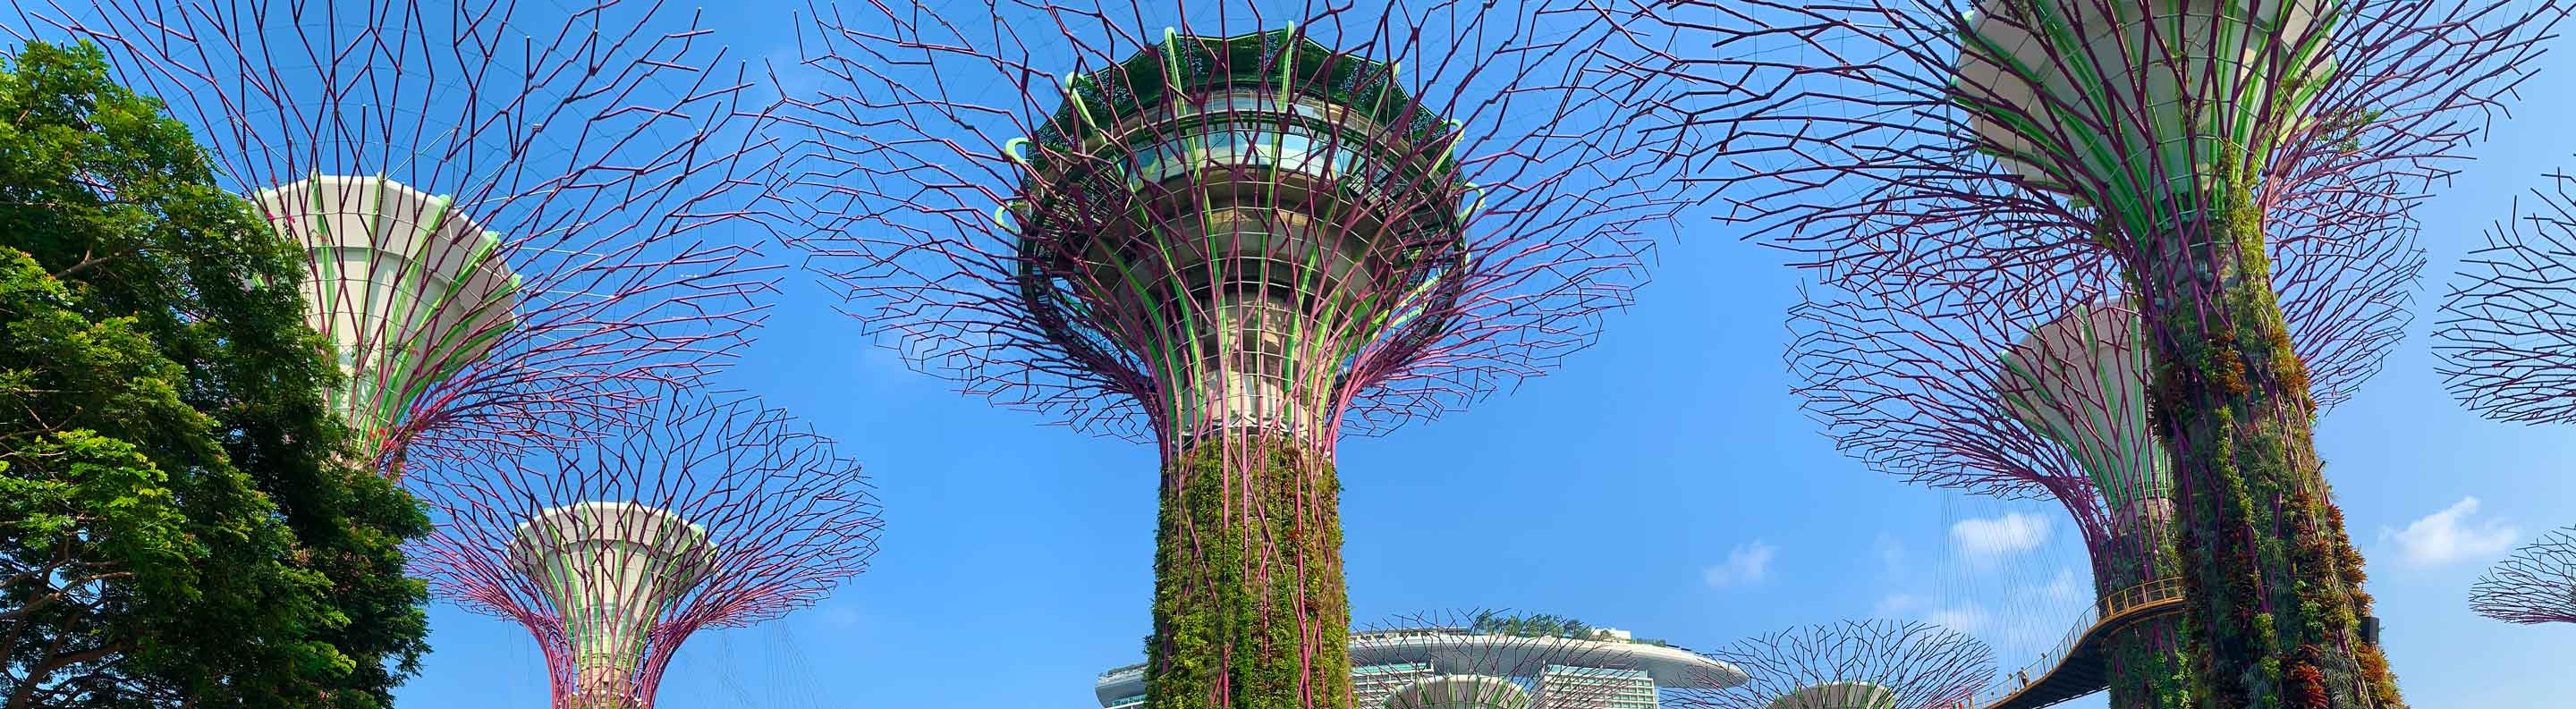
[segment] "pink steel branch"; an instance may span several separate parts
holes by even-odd
[[[1017,162],[1012,140],[1039,135],[1067,99],[1060,76],[1107,67],[1162,44],[1148,5],[1031,5],[1027,22],[963,23],[925,11],[847,19],[836,6],[816,10],[817,32],[802,39],[805,61],[781,80],[824,87],[782,112],[815,136],[798,147],[797,184],[813,214],[798,228],[817,268],[854,301],[848,311],[922,367],[998,404],[1050,414],[1078,428],[1134,440],[1163,437],[1189,422],[1167,421],[1169,367],[1066,331],[1129,343],[1156,340],[1162,326],[1101,303],[1036,310],[1024,292],[1067,287],[1024,272],[1025,252],[1047,249],[1060,233],[1018,235],[996,208],[1037,198],[1027,187],[1039,177]],[[1191,28],[1281,29],[1401,70],[1386,72],[1437,118],[1458,121],[1434,147],[1450,147],[1474,193],[1440,195],[1464,210],[1465,257],[1390,331],[1301,383],[1331,387],[1316,443],[1326,454],[1340,433],[1372,435],[1459,408],[1543,372],[1592,341],[1601,314],[1628,304],[1648,230],[1674,214],[1649,147],[1620,133],[1610,98],[1588,88],[1598,76],[1579,60],[1596,34],[1582,16],[1487,11],[1475,3],[1449,1],[1368,18],[1348,5],[1276,7],[1232,2],[1181,10],[1168,24]],[[1076,144],[1054,159],[1081,164],[1119,160]],[[1511,47],[1491,56],[1460,49],[1505,36]],[[1071,290],[1100,294],[1118,283],[1078,283]],[[1560,36],[1541,30],[1549,21],[1571,30]]]
[[[1742,640],[1709,655],[1741,669],[1750,680],[1727,688],[1682,694],[1661,704],[1670,709],[1771,709],[1777,707],[1893,707],[1897,709],[1946,709],[1962,705],[1994,678],[1995,669],[1991,649],[1971,637],[1930,624],[1881,620],[1836,622],[1776,632]]]
[[[2445,304],[2434,350],[2443,359],[2438,371],[2468,407],[2496,420],[2532,423],[2576,422],[2576,325],[2576,296],[2570,293],[2576,277],[2576,215],[2569,212],[2576,176],[2553,172],[2548,190],[2534,190],[2534,206],[2488,232],[2485,246],[2471,251]]]
[[[2144,480],[2105,480],[2109,470],[2088,468],[2061,437],[2079,439],[2093,456],[2124,459],[2123,469],[2142,465],[2150,450],[2107,450],[2117,445],[2152,442],[2132,433],[2153,430],[2142,401],[2115,399],[2111,392],[2146,385],[2145,342],[2090,332],[2082,343],[2046,342],[2037,336],[2055,323],[2097,311],[2131,324],[2139,317],[2112,272],[2050,272],[2028,264],[2003,263],[1960,272],[1972,278],[1945,279],[1889,274],[1810,285],[1788,315],[1794,338],[1785,359],[1804,409],[1843,450],[1875,470],[1930,486],[2010,499],[2041,497],[2057,499],[2074,515],[2098,561],[2140,551],[2115,548],[2115,511],[2103,495],[2102,486],[2137,488]],[[2271,258],[2297,355],[2315,366],[2312,385],[2322,407],[2341,402],[2402,337],[2412,277],[2425,263],[2410,230],[2391,230],[2378,239],[2290,239],[2273,243]],[[2115,430],[2046,431],[2024,419],[2034,415]]]
[[[518,621],[535,636],[547,659],[556,705],[650,708],[659,681],[681,643],[698,629],[752,626],[813,604],[867,567],[880,526],[878,505],[856,462],[837,454],[835,444],[779,411],[738,395],[676,394],[653,406],[648,424],[614,440],[592,441],[576,448],[425,472],[413,478],[422,497],[439,509],[437,530],[412,553],[414,567],[437,594],[477,612]]]
[[[2127,194],[2092,174],[2080,156],[2023,153],[2049,180],[2027,176],[1997,157],[1963,102],[1998,91],[1955,74],[1980,3],[1973,0],[1875,0],[1853,4],[1758,0],[1741,3],[1688,0],[1648,12],[1674,33],[1672,44],[1623,47],[1632,76],[1662,115],[1698,194],[1723,204],[1724,215],[1833,280],[1861,273],[1909,273],[1921,278],[1999,283],[1987,270],[2026,273],[2036,288],[2113,264],[2145,269],[2167,259],[2108,208]],[[2199,157],[2257,165],[2250,196],[2274,253],[2322,255],[2275,275],[2284,298],[2339,310],[2293,319],[2295,337],[2333,340],[2348,347],[2303,350],[2315,378],[2352,383],[2376,368],[2396,339],[2388,322],[2372,315],[2397,312],[2404,303],[2312,292],[2331,288],[2361,288],[2383,299],[2416,276],[2412,270],[2341,272],[2404,261],[2415,224],[2408,214],[2429,185],[2454,173],[2462,151],[2525,78],[2564,9],[2547,3],[2521,9],[2452,0],[2391,0],[2334,4],[2337,28],[2319,49],[2336,63],[2299,116],[2253,115],[2228,118],[2284,127],[2268,152]],[[2058,143],[2083,146],[2091,135],[2127,134],[2135,126],[2071,126],[2039,113],[2088,114],[2044,96],[2031,108],[1988,107],[1997,122],[2026,123]],[[2069,0],[2066,10],[2125,16],[2129,0]],[[2146,86],[2117,82],[2100,89],[2119,107],[2134,104]],[[2314,397],[2326,405],[2349,395],[2346,389],[2318,389]],[[2032,68],[2041,73],[2080,71],[2071,66]],[[2152,117],[2120,113],[2116,120],[2145,122]],[[2189,221],[2171,213],[2139,218]],[[2189,178],[2157,173],[2148,182]]]
[[[691,15],[664,11],[658,3],[612,1],[569,7],[503,0],[433,3],[399,0],[311,3],[282,0],[103,1],[84,11],[55,10],[44,22],[105,47],[123,78],[193,127],[225,177],[279,229],[313,244],[324,239],[294,205],[306,188],[320,200],[394,202],[387,194],[412,194],[419,207],[384,218],[467,232],[418,249],[408,262],[378,251],[357,262],[337,262],[321,247],[312,250],[317,302],[448,304],[458,288],[418,274],[423,266],[487,263],[489,302],[460,304],[417,333],[393,321],[443,315],[399,311],[393,320],[350,312],[318,324],[348,358],[402,360],[401,372],[358,370],[370,393],[385,388],[381,419],[356,422],[392,473],[406,456],[450,461],[505,454],[529,445],[564,445],[624,421],[648,406],[650,387],[688,384],[729,362],[764,309],[750,300],[775,283],[748,240],[734,235],[757,210],[766,151],[742,102],[753,80]],[[412,341],[440,329],[456,346]],[[486,252],[475,226],[499,236]],[[334,272],[380,273],[372,282]]]
[[[2481,615],[2501,621],[2526,624],[2553,623],[2576,623],[2576,526],[2551,531],[2532,543],[2517,550],[2482,576],[2471,591],[2471,608]]]
[[[1635,13],[1661,23],[1673,39],[1618,48],[1638,91],[1659,111],[1698,194],[1723,203],[1726,219],[1751,225],[1756,237],[1800,254],[1804,265],[1842,272],[1861,270],[1935,272],[2013,263],[2042,264],[2047,272],[2085,271],[2104,259],[2135,263],[2156,256],[2105,221],[2119,187],[2095,183],[2074,155],[2024,155],[2058,162],[2043,183],[1992,157],[1961,102],[2003,88],[1977,85],[1955,73],[1981,4],[1973,0],[1872,0],[1858,3],[1682,1]],[[2411,229],[2404,217],[2427,184],[2453,174],[2461,152],[2533,70],[2527,67],[2565,9],[2543,5],[2527,8],[2449,0],[2390,0],[2335,5],[2339,26],[2321,49],[2337,63],[2301,116],[2230,117],[2290,126],[2268,154],[2212,157],[2259,164],[2252,197],[2272,240],[2374,240],[2387,231]],[[2113,127],[2069,125],[1996,107],[2065,143],[2083,144],[2080,132],[2101,133]],[[2071,0],[2064,6],[2125,17],[2128,0]],[[1981,247],[1991,258],[1962,266],[1940,262],[1964,245]],[[2044,96],[2035,111],[2088,112]],[[2117,83],[2100,89],[2113,95],[2147,88]]]

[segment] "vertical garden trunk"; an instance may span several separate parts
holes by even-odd
[[[2187,709],[2190,705],[2189,680],[2174,618],[2167,616],[2135,622],[2115,631],[2104,640],[2103,651],[2110,683],[2108,689],[2110,709]]]
[[[2181,628],[2198,706],[2212,708],[2394,709],[2403,705],[2378,648],[2359,636],[2360,620],[2370,612],[2358,554],[2349,546],[2312,442],[2314,411],[2302,363],[2297,359],[2271,285],[2258,214],[2242,190],[2220,190],[2231,197],[2201,226],[2169,230],[2136,274],[2149,299],[2147,317],[2156,347],[2158,415],[2175,464],[2181,511],[2178,540],[2188,601]]]
[[[1232,430],[1182,452],[1164,468],[1157,542],[1154,635],[1148,640],[1146,674],[1147,705],[1153,709],[1339,709],[1349,704],[1348,611],[1341,559],[1337,480],[1330,461],[1284,439]]]
[[[2176,616],[2164,614],[2148,615],[2141,621],[2130,614],[2153,614],[2151,604],[2171,596],[2181,565],[2173,541],[2170,507],[2155,505],[2155,514],[2123,516],[2124,533],[2107,543],[2095,572],[2102,623],[2118,623],[2101,642],[2109,681],[2108,696],[2110,709],[2188,709],[2192,706],[2189,671]]]

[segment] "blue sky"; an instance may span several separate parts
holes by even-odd
[[[1956,499],[1870,474],[1836,453],[1796,409],[1781,361],[1795,276],[1770,253],[1701,218],[1661,248],[1654,277],[1632,310],[1612,317],[1601,341],[1558,371],[1457,415],[1341,446],[1349,584],[1359,621],[1443,608],[1494,607],[1569,615],[1702,649],[1793,625],[1876,615],[1951,621],[1996,643],[2007,670],[2053,640],[2071,617],[2060,574],[2081,556],[2053,507]],[[682,650],[661,690],[665,707],[1087,708],[1096,672],[1138,660],[1149,598],[1155,456],[1151,447],[1083,434],[953,393],[943,381],[910,372],[830,308],[835,297],[800,276],[791,280],[766,330],[722,384],[757,391],[837,437],[866,461],[885,503],[887,526],[873,569],[823,603],[761,628],[700,633]],[[2508,626],[2469,614],[2464,593],[2481,568],[2538,531],[2574,522],[2576,430],[2487,423],[2455,406],[2430,370],[2428,308],[2419,303],[2417,322],[2385,370],[2322,422],[2319,440],[2355,539],[2368,557],[2393,666],[2415,706],[2550,706],[2576,695],[2576,628]],[[2576,54],[2561,51],[2457,181],[2424,209],[2428,304],[2481,230],[2547,170],[2576,161],[2576,134],[2564,129]],[[415,707],[543,706],[542,660],[518,626],[439,605],[432,613],[434,654],[399,698]],[[791,56],[786,17],[802,3],[744,0],[712,8],[709,20],[741,57]]]

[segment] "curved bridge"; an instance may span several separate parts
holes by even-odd
[[[2015,674],[2002,678],[2000,685],[1981,695],[1969,705],[1978,709],[2036,709],[2050,706],[2105,690],[2110,682],[2102,645],[2116,631],[2146,620],[2176,614],[2183,610],[2182,579],[2166,578],[2131,587],[2104,598],[2057,648]]]

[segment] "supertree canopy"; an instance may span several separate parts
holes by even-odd
[[[2390,254],[2380,242],[2411,227],[2406,214],[2499,108],[2565,9],[2547,1],[2516,8],[2457,0],[2299,0],[2253,3],[2140,0],[1930,0],[1686,2],[1646,9],[1672,33],[1638,33],[1628,66],[1651,90],[1698,185],[1759,237],[1797,251],[1831,280],[1928,279],[2010,290],[2116,273],[2117,295],[2137,308],[2149,368],[2149,419],[2172,460],[2177,542],[2188,605],[2185,642],[2191,700],[2217,706],[2382,707],[2402,703],[2380,652],[2363,628],[2370,609],[2359,561],[2334,511],[2312,440],[2317,403],[2308,358],[2375,364],[2377,357],[2303,350],[2270,261],[2289,242],[2325,239],[2318,252]],[[2361,255],[2325,268],[2366,268],[2378,260]],[[2365,283],[2384,275],[2363,272],[2319,282]]]
[[[2493,619],[2522,624],[2557,623],[2576,623],[2576,526],[2551,531],[2534,542],[2515,551],[2511,557],[2493,567],[2483,575],[2471,591],[2471,607],[2479,614]]]
[[[103,1],[79,11],[56,10],[44,22],[104,47],[127,83],[165,100],[171,113],[194,128],[221,172],[278,235],[306,248],[307,321],[334,343],[345,380],[328,397],[391,475],[411,456],[442,460],[498,455],[611,430],[648,403],[648,387],[687,384],[725,361],[761,312],[748,298],[771,285],[731,225],[757,208],[755,115],[740,108],[748,76],[695,22],[652,3],[617,1],[573,6],[493,0],[433,4],[406,0],[312,3],[277,0]]]
[[[2435,352],[2443,359],[2439,370],[2452,390],[2468,407],[2492,419],[2532,423],[2576,422],[2576,326],[2576,298],[2566,290],[2576,279],[2576,217],[2570,217],[2571,189],[2576,179],[2562,172],[2548,175],[2552,189],[2533,191],[2538,206],[2488,230],[2485,247],[2472,250],[2444,306]]]
[[[797,229],[817,268],[851,295],[853,313],[923,366],[999,403],[1050,413],[1087,430],[1158,441],[1162,458],[1154,623],[1146,675],[1152,707],[1340,707],[1350,695],[1334,447],[1343,432],[1372,433],[1455,409],[1543,370],[1591,341],[1598,315],[1623,304],[1640,275],[1639,231],[1669,219],[1676,206],[1647,175],[1660,168],[1619,101],[1596,91],[1600,14],[1521,5],[1440,0],[1368,15],[1353,6],[1214,3],[1162,18],[1155,5],[990,4],[997,23],[947,24],[957,7],[820,12],[790,82],[821,85],[778,113],[816,136],[795,150],[796,192],[813,210]]]
[[[2184,690],[2170,682],[2185,661],[2171,616],[2128,618],[2129,613],[2181,595],[2179,560],[2173,547],[2175,508],[2170,460],[2150,417],[2149,374],[2153,369],[2140,318],[2112,273],[2029,274],[2001,266],[1974,280],[1879,278],[1863,282],[1823,282],[1810,287],[1789,316],[1795,338],[1786,357],[1803,406],[1847,452],[1874,469],[1928,485],[2005,498],[2043,497],[2056,500],[2070,513],[2090,552],[2099,621],[2116,627],[2104,651],[2114,707],[2171,706],[2186,702]],[[2321,405],[2340,401],[2402,335],[2411,277],[2424,263],[2408,235],[2378,240],[2309,239],[2273,243],[2273,280],[2284,285],[2282,305],[2299,357],[2323,365],[2310,370]],[[2345,253],[2335,246],[2383,246],[2377,253]]]
[[[1744,670],[1750,681],[1714,691],[1687,693],[1660,705],[1678,709],[1951,709],[1962,705],[1995,678],[1992,650],[1969,636],[1924,623],[1873,620],[1839,622],[1781,631],[1742,640],[1710,655]]]
[[[748,397],[677,394],[654,405],[649,422],[616,438],[468,466],[445,467],[415,476],[414,485],[434,508],[438,529],[412,554],[415,571],[430,580],[432,591],[471,610],[516,621],[529,629],[546,658],[554,707],[588,709],[650,709],[662,674],[683,641],[697,630],[762,623],[818,601],[839,583],[861,573],[875,550],[879,508],[855,461],[837,456],[834,442]]]

